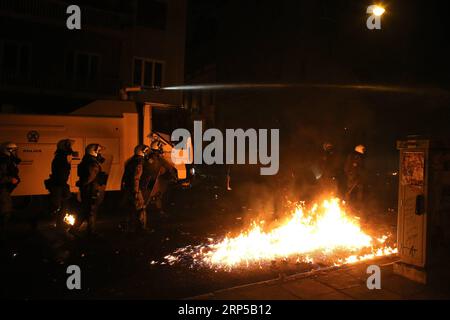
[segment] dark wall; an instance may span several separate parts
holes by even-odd
[[[225,128],[242,127],[280,128],[282,136],[283,158],[292,162],[309,162],[320,149],[323,142],[332,140],[344,153],[348,152],[359,142],[368,146],[368,159],[373,170],[394,170],[397,166],[396,140],[411,134],[450,136],[450,129],[446,123],[450,117],[450,106],[448,88],[450,82],[448,32],[443,1],[384,1],[387,12],[382,18],[382,30],[366,29],[366,8],[372,1],[331,0],[313,1],[272,1],[258,0],[240,1],[228,0],[216,6],[217,11],[205,10],[203,18],[197,11],[197,33],[193,33],[195,39],[204,35],[203,47],[214,48],[216,83],[238,83],[367,84],[384,84],[387,90],[335,89],[317,89],[309,88],[217,91],[215,97],[217,126]],[[192,46],[190,54],[195,63],[201,63],[202,47]],[[208,37],[205,29],[209,22],[216,31],[214,37]]]

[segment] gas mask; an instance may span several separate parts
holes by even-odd
[[[17,165],[20,164],[21,160],[18,156],[18,148],[16,144],[12,143],[7,143],[2,145],[2,152],[10,158],[13,163]]]
[[[101,151],[103,151],[105,148],[102,146],[98,144],[91,144],[86,147],[86,154],[88,154],[94,157],[100,163],[104,163],[106,159],[102,156]]]
[[[60,140],[57,144],[57,149],[56,153],[59,153],[69,157],[69,156],[74,157],[78,157],[79,155],[79,153],[73,150],[73,146],[75,142],[75,140],[69,139],[62,139],[64,140]]]
[[[20,158],[16,156],[12,156],[12,162],[13,160],[14,164],[19,165],[22,161]]]
[[[103,154],[99,153],[98,153],[96,158],[99,163],[102,164],[106,161],[106,158],[101,155]]]
[[[156,140],[152,142],[150,148],[150,152],[151,154],[160,155],[163,153],[163,149],[162,144],[159,140]]]
[[[74,158],[78,158],[79,157],[79,153],[78,151],[74,151],[71,147],[70,149],[66,151],[66,155]]]

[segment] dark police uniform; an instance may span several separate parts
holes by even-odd
[[[153,152],[149,158],[147,167],[144,167],[144,173],[146,170],[146,177],[149,181],[148,186],[149,197],[147,201],[152,203],[156,208],[157,210],[162,211],[163,209],[163,197],[167,190],[171,180],[176,174],[173,169],[167,161],[157,152]]]
[[[18,161],[15,161],[13,157],[4,155],[0,155],[0,231],[3,231],[10,216],[13,210],[11,194],[18,184],[13,184],[13,178],[20,182],[19,176]]]
[[[326,191],[331,192],[336,196],[338,191],[339,165],[338,158],[336,153],[332,150],[325,150],[322,155],[320,162],[321,176],[319,181],[322,191]]]
[[[345,172],[347,179],[347,184],[346,201],[356,200],[360,206],[363,200],[364,192],[365,165],[365,156],[355,151],[354,150],[347,158],[345,166]]]
[[[147,227],[146,198],[148,195],[148,185],[149,181],[148,172],[148,163],[143,156],[136,155],[129,159],[126,164],[122,181],[122,189],[124,197],[125,208],[129,216],[129,228],[134,229],[140,219],[141,225],[144,229]]]
[[[69,163],[67,157],[68,157],[67,152],[57,151],[51,165],[51,174],[49,179],[45,181],[46,188],[50,191],[50,211],[56,215],[56,221],[57,225],[61,224],[71,196],[70,187],[67,182],[68,182],[71,170],[71,164]]]
[[[124,175],[122,179],[122,189],[124,196],[124,201],[126,209],[129,213],[129,227],[134,228],[137,223],[139,218],[144,229],[147,228],[147,207],[151,202],[158,210],[162,210],[162,198],[167,188],[172,172],[172,168],[160,155],[158,151],[152,151],[148,159],[141,156],[134,156],[126,163],[125,168]],[[155,188],[156,192],[152,194]]]
[[[79,216],[71,230],[74,231],[78,231],[83,222],[87,220],[88,226],[88,233],[92,233],[95,228],[96,219],[98,208],[101,202],[100,187],[106,184],[106,176],[102,169],[100,162],[93,156],[88,154],[83,157],[81,162],[78,166],[78,173],[79,181],[76,183],[80,191],[81,201],[81,211]]]

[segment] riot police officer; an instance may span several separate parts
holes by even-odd
[[[89,144],[85,150],[85,154],[81,162],[78,166],[78,174],[79,180],[77,183],[80,193],[81,201],[81,211],[75,223],[70,230],[70,233],[75,234],[84,222],[87,221],[87,231],[90,235],[95,233],[95,229],[97,212],[102,200],[101,191],[101,187],[106,185],[107,179],[106,173],[102,171],[102,164],[105,160],[101,153],[105,148],[99,144]]]
[[[65,139],[58,142],[54,158],[51,165],[51,171],[50,178],[45,181],[45,185],[50,194],[49,198],[50,202],[50,210],[56,221],[56,226],[60,226],[62,224],[64,216],[68,207],[68,203],[71,197],[70,188],[68,181],[71,171],[71,164],[72,158],[78,154],[72,150],[75,140]]]
[[[149,193],[149,185],[151,178],[149,168],[150,147],[146,145],[137,145],[134,150],[134,156],[126,162],[125,167],[124,174],[122,178],[121,189],[123,193],[125,208],[128,213],[128,230],[130,231],[134,230],[139,223],[144,230],[147,229],[147,221],[146,204]]]
[[[148,173],[146,175],[149,181],[149,196],[147,201],[152,204],[155,209],[160,212],[161,215],[165,215],[163,208],[163,197],[167,190],[171,180],[176,179],[176,171],[163,157],[163,148],[161,142],[157,139],[151,142],[150,153],[147,168]]]
[[[345,166],[344,170],[347,178],[347,183],[346,200],[350,202],[353,200],[357,206],[362,205],[364,194],[365,165],[365,159],[366,147],[363,145],[357,145],[354,149],[354,151],[348,155]]]
[[[324,142],[322,148],[322,153],[319,164],[320,165],[321,175],[318,181],[322,192],[324,191],[332,194],[336,196],[338,192],[338,166],[339,168],[338,160],[334,145],[329,142]]]
[[[16,144],[11,142],[0,144],[0,231],[3,237],[5,233],[6,225],[13,210],[11,194],[20,182],[18,165],[21,161],[17,155],[18,148]]]

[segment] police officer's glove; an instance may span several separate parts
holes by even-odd
[[[95,192],[92,196],[92,198],[91,196],[92,200],[97,200],[99,198],[100,194],[99,192]]]

